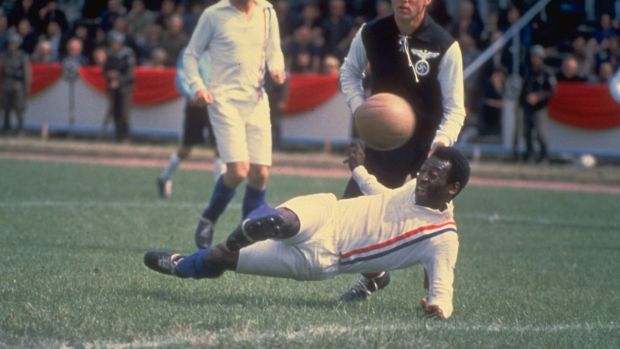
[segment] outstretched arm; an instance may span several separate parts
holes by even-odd
[[[364,195],[372,195],[387,192],[392,190],[379,183],[376,177],[368,173],[367,169],[363,166],[365,159],[365,153],[363,145],[359,142],[351,142],[348,149],[347,157],[344,161],[349,167],[352,172],[352,177],[356,182]]]

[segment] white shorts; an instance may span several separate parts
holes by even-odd
[[[279,206],[287,208],[296,213],[300,221],[300,232],[292,238],[283,240],[265,240],[241,249],[236,271],[240,273],[277,277],[290,278],[298,280],[321,280],[331,278],[337,274],[339,257],[337,249],[335,229],[333,222],[333,207],[337,201],[336,197],[332,194],[316,194],[305,196],[297,197],[286,202]]]
[[[243,101],[224,97],[220,95],[215,96],[215,101],[208,108],[209,116],[217,141],[217,147],[221,158],[225,163],[238,162],[248,162],[252,164],[270,166],[272,162],[272,143],[270,113],[267,95],[264,93],[258,101],[254,100]]]

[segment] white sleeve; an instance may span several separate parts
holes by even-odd
[[[339,71],[339,79],[342,92],[345,94],[347,103],[352,113],[364,102],[364,91],[362,81],[364,75],[364,71],[368,62],[361,35],[364,25],[362,25],[354,37],[347,55]]]
[[[377,178],[369,173],[365,167],[360,165],[352,171],[352,177],[356,182],[364,195],[371,195],[385,193],[391,191],[391,189],[384,186],[378,182]]]
[[[280,33],[279,28],[277,17],[273,8],[268,8],[270,21],[269,26],[270,29],[268,45],[266,52],[266,62],[268,67],[270,71],[279,71],[283,72],[285,70],[283,53],[281,49]]]
[[[204,51],[207,49],[214,33],[214,26],[211,17],[207,11],[204,11],[199,20],[183,55],[183,64],[187,77],[187,82],[193,94],[200,90],[207,89],[201,78],[199,71],[199,60]]]
[[[451,147],[457,140],[465,119],[466,114],[464,104],[464,88],[462,60],[462,56],[458,42],[455,41],[446,52],[441,61],[439,67],[439,73],[438,78],[442,94],[443,116],[433,142],[440,141]]]

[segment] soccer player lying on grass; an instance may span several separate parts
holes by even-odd
[[[293,198],[274,209],[264,205],[251,212],[224,242],[187,256],[165,252],[150,251],[143,257],[146,266],[158,272],[183,278],[216,278],[228,270],[240,273],[305,280],[318,280],[327,279],[341,273],[357,273],[394,270],[421,263],[428,272],[429,280],[427,295],[420,301],[426,314],[446,319],[452,315],[453,279],[459,244],[451,200],[465,187],[469,177],[469,165],[464,156],[454,148],[439,148],[424,163],[417,178],[394,190],[385,188],[363,168],[363,149],[358,145],[351,145],[347,162],[360,186],[367,196],[339,200],[332,194],[317,194]]]

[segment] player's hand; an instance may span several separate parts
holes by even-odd
[[[342,162],[348,165],[352,172],[358,166],[364,165],[365,159],[365,153],[363,145],[359,142],[350,142],[347,153],[347,158]]]
[[[438,141],[432,143],[430,150],[428,154],[428,157],[431,157],[436,150],[437,149],[441,147],[447,147],[447,146],[444,142],[440,141]]]
[[[206,89],[197,91],[195,95],[193,96],[192,101],[193,102],[197,104],[212,104],[215,100],[213,95],[208,91]]]
[[[283,71],[270,71],[270,74],[273,80],[276,84],[281,85],[286,81],[286,73]]]

